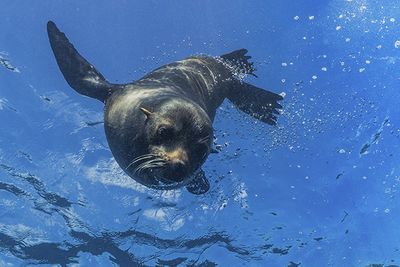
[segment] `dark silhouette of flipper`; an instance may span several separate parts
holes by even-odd
[[[103,102],[108,98],[114,90],[118,89],[119,85],[110,84],[96,68],[80,55],[65,35],[57,27],[54,22],[50,21],[47,24],[47,30],[50,43],[58,65],[68,84],[76,91],[81,94],[97,99]]]
[[[257,77],[254,72],[255,72],[254,63],[250,62],[251,56],[245,55],[249,52],[248,51],[247,49],[239,49],[227,54],[220,56],[223,60],[226,63],[230,66],[234,67],[235,69],[236,70],[242,73],[252,75],[256,77]]]
[[[186,184],[186,189],[191,193],[196,195],[200,195],[205,193],[209,190],[210,186],[209,182],[205,175],[204,171],[201,169],[195,174],[195,178],[187,185]]]
[[[275,125],[277,121],[277,115],[280,115],[279,110],[283,107],[277,102],[284,99],[281,95],[270,92],[247,83],[237,81],[233,87],[229,91],[227,98],[240,110],[246,113],[263,122],[271,125]]]
[[[277,115],[280,114],[278,110],[283,107],[277,102],[284,99],[282,96],[278,94],[265,90],[244,82],[235,79],[230,86],[226,96],[238,109],[252,116],[261,121],[271,125],[276,125]],[[247,51],[246,49],[240,49],[220,57],[237,72],[247,74],[257,77],[254,73],[255,69],[252,62],[248,61],[251,57],[246,55]]]

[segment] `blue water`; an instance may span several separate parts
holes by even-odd
[[[398,1],[358,0],[293,1],[289,0],[253,1],[70,1],[53,0],[33,1],[3,0],[0,12],[0,266],[292,266],[400,266],[400,211],[399,198],[400,176],[400,97],[400,6]],[[222,152],[210,156],[204,167],[211,184],[210,192],[201,196],[192,195],[185,190],[161,191],[151,190],[136,183],[122,172],[112,157],[103,132],[101,103],[79,95],[68,86],[59,70],[49,45],[45,28],[48,20],[53,20],[67,35],[79,51],[111,81],[123,83],[137,79],[158,66],[196,54],[219,55],[245,47],[253,57],[259,78],[246,78],[253,84],[286,95],[277,127],[265,125],[238,111],[227,101],[219,108],[215,124],[216,143],[222,146]]]

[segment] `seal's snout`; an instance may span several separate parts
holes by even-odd
[[[166,156],[168,160],[166,174],[167,178],[176,182],[180,182],[183,181],[186,176],[188,176],[188,157],[187,153],[184,149],[180,148],[178,148],[168,153],[166,153]]]
[[[187,174],[187,168],[185,163],[181,160],[178,160],[176,159],[169,162],[169,178],[177,182],[183,181]]]
[[[179,162],[185,165],[188,160],[188,155],[185,149],[178,147],[180,148],[174,149],[174,150],[167,153],[166,154],[167,160],[168,158],[171,163],[174,162]]]

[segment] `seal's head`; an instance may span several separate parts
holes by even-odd
[[[117,110],[110,105],[107,109],[112,111],[107,114],[115,113],[120,116],[106,116],[106,131],[111,149],[117,161],[127,174],[139,182],[147,186],[160,189],[177,188],[190,182],[193,175],[205,161],[210,152],[213,135],[211,120],[205,111],[196,103],[184,98],[168,97],[156,101],[144,102],[139,104],[124,106],[121,110],[121,105],[116,105]],[[107,125],[112,127],[107,130]]]
[[[158,107],[153,113],[142,106],[141,110],[146,116],[145,128],[149,155],[153,155],[154,159],[149,161],[149,171],[163,180],[168,183],[182,182],[196,170],[200,167],[207,157],[210,151],[212,136],[212,128],[211,123],[207,115],[201,108],[197,107],[192,103],[178,99],[170,99]]]

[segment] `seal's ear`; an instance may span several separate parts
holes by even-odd
[[[140,106],[140,110],[145,114],[147,118],[151,117],[154,113],[145,108],[141,107]]]

